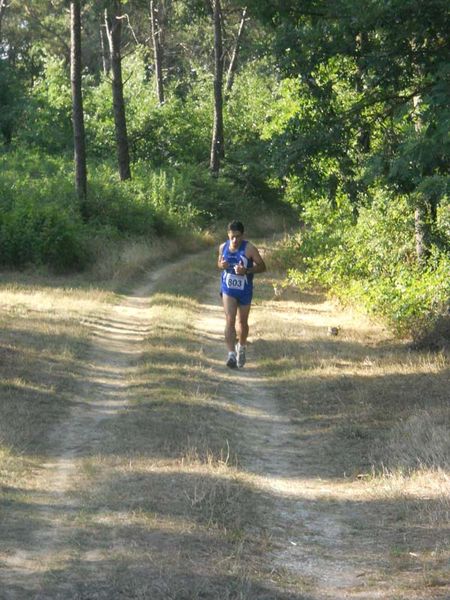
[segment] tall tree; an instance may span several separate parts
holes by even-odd
[[[241,19],[239,25],[238,31],[232,53],[230,61],[228,68],[226,82],[225,90],[225,94],[229,94],[231,92],[237,67],[237,62],[240,45],[244,29],[246,18],[247,9],[245,6],[242,11]]]
[[[356,37],[356,73],[355,77],[356,91],[362,97],[368,92],[366,80],[367,76],[366,69],[363,60],[366,53],[366,48],[368,44],[368,35],[366,31],[360,31]],[[359,115],[360,122],[359,126],[358,143],[361,152],[366,154],[370,151],[371,137],[371,131],[369,126],[362,115]]]
[[[131,178],[128,137],[125,108],[123,89],[121,45],[122,33],[122,27],[121,0],[113,0],[111,15],[105,9],[105,22],[108,38],[110,51],[112,82],[113,105],[118,162],[120,179],[123,181]]]
[[[4,15],[5,12],[7,7],[7,3],[6,0],[0,0],[0,45],[2,41],[2,23]]]
[[[162,65],[163,57],[163,46],[161,41],[162,35],[162,12],[163,8],[161,3],[154,0],[150,0],[150,14],[152,35],[154,59],[154,65],[156,85],[158,101],[161,106],[164,102],[164,90]]]
[[[87,193],[87,175],[85,141],[84,114],[83,109],[82,86],[81,40],[81,13],[80,0],[72,0],[70,4],[71,25],[70,23],[71,37],[70,70],[71,74],[72,108],[72,116],[74,144],[75,185],[77,194],[82,204],[84,203]]]
[[[220,0],[213,0],[214,47],[214,105],[213,128],[210,161],[210,170],[213,176],[218,177],[220,168],[220,161],[225,157],[224,146],[223,107],[223,55],[222,32],[222,21]]]
[[[332,4],[326,0],[273,0],[263,3],[258,0],[246,0],[249,7],[273,28],[275,39],[274,49],[281,74],[295,80],[301,75],[309,90],[300,87],[298,97],[302,115],[295,115],[280,136],[271,146],[279,150],[273,154],[281,167],[281,174],[295,173],[315,193],[328,174],[338,177],[338,191],[359,202],[358,194],[352,193],[352,188],[364,189],[370,183],[391,188],[394,194],[408,194],[415,200],[416,250],[420,262],[425,262],[432,226],[427,226],[444,194],[433,190],[433,196],[427,195],[434,182],[446,177],[448,170],[448,79],[449,46],[447,42],[449,26],[448,2],[444,0],[430,0],[426,3],[415,0],[370,0],[363,11],[357,0],[336,0]],[[312,76],[317,82],[310,86]]]
[[[105,23],[100,23],[99,31],[100,45],[101,51],[102,67],[102,71],[104,75],[108,74],[110,70],[109,59],[105,41]]]

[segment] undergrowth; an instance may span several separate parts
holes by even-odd
[[[233,183],[226,178],[213,179],[204,168],[191,165],[181,168],[151,169],[143,163],[133,165],[133,179],[122,183],[117,176],[115,165],[103,162],[88,164],[88,193],[86,201],[81,205],[74,191],[72,158],[47,155],[37,150],[19,150],[0,155],[0,168],[2,172],[0,183],[0,267],[19,268],[43,265],[56,272],[66,272],[82,270],[97,262],[99,248],[122,247],[125,243],[153,245],[162,237],[175,239],[193,237],[221,219],[225,219],[237,209],[239,198],[240,207],[252,204],[252,200],[237,193]]]
[[[324,198],[307,202],[301,215],[303,223],[301,231],[285,240],[276,253],[276,263],[286,266],[289,282],[300,288],[318,285],[327,289],[344,303],[362,306],[368,313],[383,318],[397,335],[422,340],[448,313],[450,298],[449,205],[447,196],[442,199],[435,223],[426,265],[419,265],[416,256],[414,229],[414,209],[409,198],[405,196],[392,197],[388,192],[377,190],[366,206],[359,207],[358,217],[347,197],[341,197],[334,207]]]

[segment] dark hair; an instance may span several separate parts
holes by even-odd
[[[228,231],[238,231],[242,233],[244,233],[244,226],[242,222],[236,220],[232,220],[228,225]]]

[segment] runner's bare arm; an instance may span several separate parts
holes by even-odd
[[[219,249],[218,261],[217,264],[218,268],[222,270],[228,268],[228,262],[223,259],[223,251],[225,244],[226,243],[222,243]]]
[[[249,243],[247,247],[247,256],[253,260],[254,266],[246,270],[246,272],[252,274],[266,272],[266,267],[265,263],[258,250],[253,244]]]

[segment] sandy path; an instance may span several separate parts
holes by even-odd
[[[322,328],[346,318],[328,303],[312,305],[302,304],[301,313],[286,309],[283,318],[277,306],[253,306],[250,321],[259,320],[264,326],[251,329],[247,366],[243,370],[233,371],[224,366],[226,352],[223,340],[224,317],[217,295],[217,281],[214,277],[195,324],[199,340],[205,339],[204,350],[211,380],[217,383],[219,402],[232,404],[238,416],[236,438],[240,439],[238,477],[245,488],[251,489],[259,512],[259,521],[255,526],[258,536],[263,528],[269,540],[266,551],[253,560],[261,562],[254,569],[264,578],[265,598],[313,600],[356,598],[363,600],[388,597],[382,581],[366,588],[363,581],[374,572],[382,572],[383,566],[375,563],[385,558],[373,547],[377,542],[351,530],[352,510],[359,510],[358,519],[364,519],[366,510],[372,510],[364,497],[364,484],[354,480],[342,480],[342,474],[332,475],[324,461],[314,427],[307,431],[303,423],[300,403],[295,419],[273,394],[274,378],[266,378],[258,367],[257,348],[271,309],[279,312],[280,321],[285,318],[288,327],[295,326],[296,336],[310,335],[308,350],[320,353],[314,328],[307,332],[308,324],[315,320]],[[23,544],[18,543],[13,551],[0,557],[0,580],[7,584],[7,592],[0,590],[0,600],[61,600],[106,598],[95,594],[74,595],[72,582],[64,580],[54,595],[50,594],[52,571],[76,568],[77,549],[74,540],[74,520],[82,515],[77,484],[85,461],[101,453],[102,421],[120,415],[130,400],[129,383],[136,373],[146,337],[152,328],[148,308],[157,281],[194,259],[188,256],[150,274],[145,282],[101,317],[92,319],[92,341],[82,385],[68,419],[52,436],[52,453],[36,478],[36,492],[31,495],[34,504],[30,538]],[[87,549],[81,548],[84,564],[91,563],[93,580],[110,547],[95,545]],[[148,551],[160,552],[157,542],[150,538]],[[177,462],[174,467],[179,477],[185,475]],[[177,542],[171,541],[171,549],[178,552]],[[118,535],[117,544],[128,543]],[[148,598],[144,594],[129,598]]]
[[[73,551],[70,540],[73,528],[73,519],[80,507],[75,493],[77,486],[76,479],[85,459],[95,454],[102,442],[98,427],[102,420],[116,416],[125,408],[128,400],[128,379],[136,369],[137,362],[142,352],[142,344],[150,326],[148,315],[149,300],[155,284],[161,277],[191,259],[186,257],[150,273],[143,284],[135,288],[130,295],[123,296],[118,304],[110,307],[107,314],[90,319],[91,334],[91,347],[86,361],[88,366],[82,377],[84,383],[74,401],[69,417],[51,435],[51,457],[42,466],[35,483],[36,493],[32,495],[36,514],[33,518],[34,528],[24,548],[15,548],[13,552],[1,557],[0,566],[0,577],[8,591],[0,590],[0,600],[46,600],[45,581],[46,574],[69,560]],[[72,597],[69,587],[66,598]],[[92,555],[90,560],[95,561],[98,556]]]
[[[383,597],[377,591],[351,594],[350,590],[360,585],[366,565],[355,557],[352,538],[346,521],[349,516],[348,512],[316,511],[315,500],[333,501],[336,490],[335,484],[318,477],[311,477],[311,466],[318,461],[314,447],[298,444],[298,425],[281,408],[268,389],[267,381],[258,371],[256,366],[257,356],[252,355],[252,330],[249,337],[248,361],[244,369],[237,371],[220,368],[226,360],[226,351],[223,339],[224,320],[222,308],[217,301],[217,286],[212,286],[209,295],[210,303],[204,306],[203,316],[198,325],[202,335],[213,337],[217,342],[213,351],[221,375],[227,382],[228,395],[227,400],[238,405],[240,414],[251,419],[252,426],[244,431],[246,451],[242,466],[253,486],[275,500],[273,513],[265,516],[272,547],[271,556],[267,557],[275,578],[278,572],[292,576],[292,580],[304,582],[304,588],[318,600],[329,598],[340,600],[348,597],[369,599]],[[258,311],[263,311],[265,307],[253,307],[250,319]],[[337,315],[327,314],[328,319],[336,321]],[[325,309],[328,313],[332,306],[327,304]],[[294,586],[291,591],[299,589]]]

